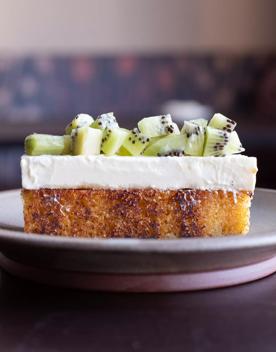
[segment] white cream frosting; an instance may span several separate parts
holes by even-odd
[[[137,157],[105,156],[101,155],[95,156],[28,156],[24,155],[21,160],[22,180],[22,187],[26,189],[52,188],[109,188],[113,189],[132,188],[152,188],[165,190],[170,189],[189,188],[205,190],[237,190],[254,191],[256,179],[257,165],[256,158],[238,155],[222,157]]]

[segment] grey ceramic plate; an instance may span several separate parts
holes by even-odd
[[[201,238],[164,240],[100,239],[85,239],[57,237],[45,235],[24,234],[23,229],[22,207],[19,190],[0,192],[0,251],[8,258],[15,262],[34,267],[50,270],[56,270],[82,273],[111,274],[166,274],[195,273],[231,269],[265,261],[276,256],[276,190],[256,189],[252,207],[250,233],[246,236],[233,236],[221,238]]]

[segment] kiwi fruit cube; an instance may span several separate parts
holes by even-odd
[[[170,114],[166,115],[164,115],[148,117],[144,118],[138,122],[138,127],[141,132],[145,135],[151,138],[152,137],[162,136],[173,133],[178,134],[180,133],[179,130],[178,126],[172,121]]]
[[[42,155],[55,155],[70,154],[71,150],[71,136],[59,136],[44,134],[37,134],[35,133],[30,135],[25,138],[25,151],[27,155],[37,156]]]
[[[114,155],[120,148],[124,142],[125,139],[129,133],[130,132],[124,129],[118,128],[109,129],[111,128],[106,128],[103,133],[103,135],[101,149],[102,152],[107,155]]]
[[[215,113],[209,122],[208,126],[225,131],[229,133],[230,133],[234,130],[236,126],[236,122],[228,118],[222,114],[220,113]]]
[[[132,155],[136,156],[141,154],[150,142],[150,138],[140,132],[138,128],[134,128],[134,129],[130,131],[125,140],[123,144],[123,147]]]
[[[119,126],[113,112],[109,112],[109,113],[102,114],[98,116],[96,120],[90,125],[90,127],[103,130],[107,128],[111,128],[110,129],[114,128],[118,128]]]
[[[237,133],[236,131],[232,131],[230,135],[228,144],[225,146],[224,151],[225,155],[241,153],[242,152],[246,150],[243,148]]]
[[[225,147],[228,143],[230,138],[230,134],[229,132],[218,129],[213,128],[209,126],[206,129],[206,133],[204,150],[203,155],[206,156],[224,156],[225,154]]]
[[[199,119],[189,120],[189,122],[197,125],[203,127],[207,127],[208,121],[208,120],[201,118]]]
[[[72,149],[73,155],[96,155],[100,154],[101,148],[102,136],[103,132],[101,130],[92,128],[90,127],[82,127],[77,129],[73,130],[72,135]]]
[[[181,156],[185,155],[185,139],[183,135],[182,134],[176,135],[172,134],[167,136],[166,136],[159,139],[152,143],[147,147],[143,153],[144,156]]]
[[[181,132],[184,136],[185,140],[185,152],[187,155],[196,156],[202,156],[204,147],[205,137],[205,130],[206,128],[200,125],[193,123],[190,121],[185,121],[182,129]]]
[[[66,126],[65,133],[68,135],[70,135],[73,129],[79,128],[81,127],[90,126],[93,122],[94,121],[93,117],[88,114],[84,113],[79,113],[81,114],[77,114],[71,122],[71,123]]]

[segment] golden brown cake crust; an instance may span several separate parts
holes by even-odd
[[[249,214],[252,192],[241,191],[237,192],[211,191],[182,189],[178,190],[133,189],[125,190],[97,189],[52,189],[26,190],[22,189],[22,194],[24,205],[25,232],[70,236],[112,238],[116,237],[135,238],[167,238],[172,236],[181,237],[193,237],[216,236],[232,234],[244,234],[248,232],[249,226]]]

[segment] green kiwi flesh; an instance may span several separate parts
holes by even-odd
[[[211,127],[207,127],[206,131],[206,135],[205,146],[203,156],[211,156],[209,155],[217,156],[223,156],[240,153],[246,150],[242,146],[238,136],[237,132],[234,131],[230,133],[222,130],[215,129]]]
[[[42,155],[59,155],[70,154],[71,150],[71,137],[67,135],[65,136],[57,136],[45,134],[37,134],[35,133],[30,135],[25,138],[25,151],[27,155],[37,156]]]
[[[122,146],[121,146],[117,153],[116,154],[116,155],[123,156],[131,156],[131,153],[126,149]]]
[[[111,128],[106,128],[103,133],[103,135],[101,149],[102,152],[107,155],[112,155],[116,154],[124,142],[124,141],[129,133],[130,132],[126,130],[121,128],[117,128],[109,129]]]
[[[132,155],[136,156],[141,154],[150,142],[150,138],[145,135],[138,130],[138,128],[134,128],[134,129],[130,131],[125,140],[123,144],[123,147]]]
[[[177,125],[172,121],[170,113],[166,115],[164,115],[148,117],[144,118],[138,122],[138,127],[141,132],[145,135],[149,137],[153,137],[162,136],[174,133],[179,135],[179,129]]]
[[[72,119],[71,123],[66,126],[65,133],[68,135],[70,135],[73,129],[79,128],[81,127],[90,126],[93,122],[94,121],[93,117],[88,114],[84,113],[79,113],[81,114],[77,114],[73,120]]]
[[[185,139],[183,135],[182,134],[176,135],[172,134],[161,138],[157,140],[148,147],[147,147],[143,153],[144,156],[184,156],[185,154]]]
[[[72,149],[73,155],[96,155],[100,154],[101,149],[102,135],[103,134],[101,130],[92,128],[90,127],[82,127],[72,131]]]
[[[244,151],[245,151],[241,143],[237,133],[236,131],[232,131],[230,135],[228,144],[225,146],[224,151],[225,155],[228,155],[240,153]]]
[[[90,125],[90,127],[103,130],[106,128],[110,128],[110,129],[114,128],[118,128],[119,126],[117,122],[113,112],[109,112],[109,113],[102,114],[98,116],[96,120]]]
[[[208,120],[204,119],[196,119],[194,120],[189,120],[189,122],[197,125],[202,127],[206,127],[208,123]]]
[[[185,139],[185,152],[187,155],[196,156],[202,156],[204,148],[205,136],[205,132],[206,128],[200,125],[193,123],[190,121],[185,121],[181,131],[181,134],[183,134]]]
[[[228,118],[222,114],[218,113],[215,113],[209,122],[208,126],[225,131],[229,133],[230,133],[234,130],[236,126],[236,122]]]

